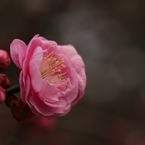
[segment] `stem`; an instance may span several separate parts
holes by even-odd
[[[15,93],[20,92],[20,86],[18,85],[16,85],[6,90],[6,96],[10,96]]]

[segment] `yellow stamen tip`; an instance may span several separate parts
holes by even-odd
[[[52,62],[51,61],[50,57],[48,60],[47,58],[48,62]]]
[[[64,59],[62,59],[62,63],[64,63]]]

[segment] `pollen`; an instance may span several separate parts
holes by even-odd
[[[60,65],[64,68],[67,67],[63,64]]]
[[[52,62],[51,61],[50,57],[48,60],[47,58],[48,62]]]
[[[44,57],[43,58],[39,69],[42,77],[42,79],[46,79],[50,84],[53,84],[57,86],[57,91],[59,92],[65,90],[63,89],[67,89],[70,83],[70,79],[68,77],[68,70],[66,64],[65,66],[65,62],[64,58],[62,58],[60,54],[55,54],[55,51],[52,51],[49,53]]]
[[[62,59],[61,62],[64,63],[64,59]]]

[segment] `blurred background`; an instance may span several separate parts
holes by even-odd
[[[145,7],[144,9],[145,4],[143,0],[58,0],[0,0],[0,49],[6,49],[9,53],[9,46],[13,39],[18,38],[28,43],[35,34],[39,34],[47,39],[56,41],[59,45],[70,44],[74,45],[86,64],[86,71],[88,81],[85,94],[82,100],[64,117],[59,117],[55,120],[51,120],[48,125],[45,120],[37,121],[34,123],[18,123],[12,116],[9,109],[4,104],[0,106],[0,145],[86,145],[145,145]],[[18,84],[18,78],[16,75],[17,68],[12,64],[6,72],[11,82],[11,86]]]

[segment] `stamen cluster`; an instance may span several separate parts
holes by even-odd
[[[45,57],[43,57],[40,67],[40,71],[41,73],[42,79],[46,79],[51,84],[53,84],[57,86],[59,92],[60,91],[66,89],[68,87],[69,83],[70,82],[68,77],[67,76],[68,71],[66,65],[64,64],[65,62],[64,58],[61,57],[61,54],[57,54],[56,56],[55,51],[51,51],[51,53],[50,53]]]

